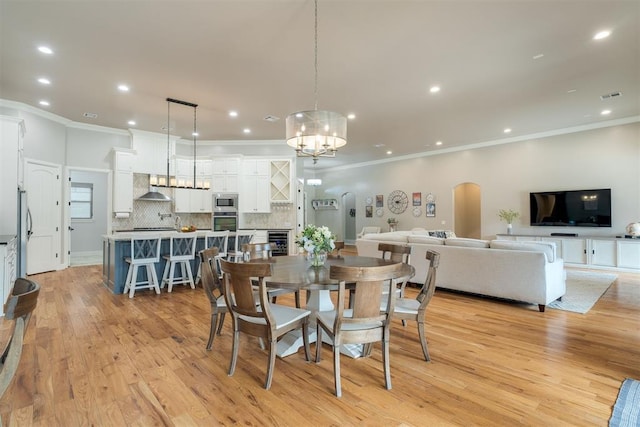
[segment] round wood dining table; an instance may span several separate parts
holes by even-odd
[[[316,311],[331,311],[335,308],[330,296],[330,291],[339,289],[338,281],[330,279],[330,266],[335,265],[357,267],[373,267],[397,264],[397,262],[374,257],[354,256],[329,256],[323,266],[313,267],[304,255],[273,257],[267,260],[271,265],[272,275],[264,279],[265,285],[269,287],[286,288],[300,290],[309,290],[310,294],[306,308],[312,311],[311,320],[312,326],[309,334],[311,343],[316,341],[315,320]],[[292,331],[279,341],[277,352],[278,356],[283,357],[296,353],[303,344],[300,331]],[[362,346],[358,345],[342,346],[341,352],[352,357],[360,357],[362,353]],[[404,263],[398,279],[408,280],[414,275],[415,271],[413,267]],[[265,262],[260,259],[251,262]]]

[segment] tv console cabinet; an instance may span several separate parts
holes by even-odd
[[[601,236],[561,236],[539,235],[499,234],[495,237],[500,240],[555,242],[558,256],[562,258],[567,266],[583,266],[591,268],[613,269],[625,271],[640,272],[640,239],[621,238]]]

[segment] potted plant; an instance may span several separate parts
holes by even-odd
[[[396,225],[397,227],[398,222],[396,218],[388,218],[387,221],[390,231],[392,232],[396,230]]]
[[[507,230],[507,234],[512,234],[512,224],[513,220],[519,217],[520,213],[511,209],[508,210],[500,209],[498,215],[500,219],[506,221],[508,224]]]

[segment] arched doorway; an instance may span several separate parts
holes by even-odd
[[[463,183],[458,185],[454,189],[454,231],[457,237],[474,238],[481,239],[481,190],[479,185],[474,183]]]
[[[355,193],[347,192],[342,195],[343,216],[342,229],[345,243],[351,245],[355,244],[356,236],[356,208]]]

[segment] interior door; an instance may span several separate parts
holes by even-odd
[[[27,193],[27,204],[30,214],[30,220],[28,224],[30,236],[27,242],[26,270],[28,275],[49,271],[56,270],[60,263],[61,243],[60,221],[61,217],[61,166],[39,163],[27,160],[25,179],[25,185]]]

